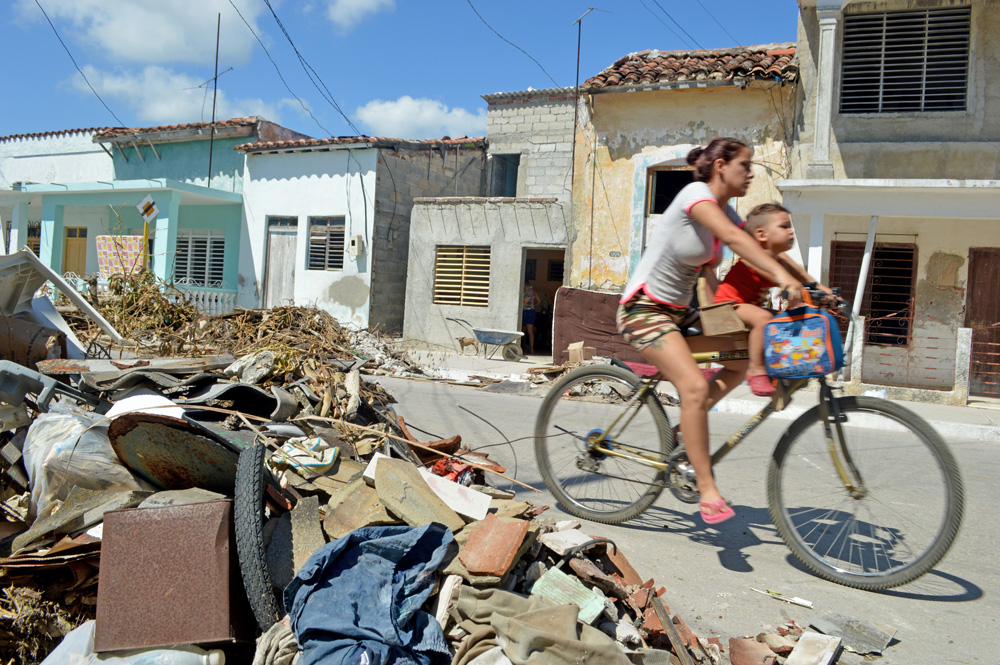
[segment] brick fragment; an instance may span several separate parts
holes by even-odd
[[[515,562],[516,555],[528,531],[529,523],[524,520],[501,520],[491,514],[471,528],[467,544],[462,549],[459,555],[459,559],[469,572],[478,575],[489,575],[502,577]]]
[[[731,665],[769,665],[774,662],[776,657],[769,647],[765,644],[755,640],[740,638],[730,638],[729,642],[730,658]]]
[[[679,614],[672,617],[672,621],[684,645],[692,649],[697,644],[698,638],[690,629]]]

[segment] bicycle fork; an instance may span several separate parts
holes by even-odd
[[[824,381],[820,381],[820,398],[819,405],[828,451],[835,469],[848,494],[855,499],[864,499],[867,494],[863,479],[852,459],[847,445],[843,430],[843,424],[847,420],[840,410],[838,400],[833,394],[832,388]]]

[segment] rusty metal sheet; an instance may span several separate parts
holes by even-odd
[[[239,446],[190,420],[149,413],[133,412],[116,417],[109,426],[109,440],[118,457],[130,470],[163,489],[177,489],[200,488],[228,495],[233,495]]]
[[[104,521],[94,647],[96,652],[124,649],[161,647],[183,644],[213,645],[252,640],[256,624],[246,598],[237,563],[231,501],[223,500],[196,504],[112,511],[105,514]]]

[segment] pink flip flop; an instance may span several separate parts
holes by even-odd
[[[724,498],[710,503],[700,503],[701,509],[699,511],[703,520],[708,524],[712,525],[724,522],[735,516],[735,512],[727,503]],[[705,514],[704,508],[714,509],[719,512],[712,514]]]

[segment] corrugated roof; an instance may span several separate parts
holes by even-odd
[[[598,74],[586,80],[583,87],[594,89],[650,85],[684,81],[741,80],[772,80],[776,78],[786,81],[797,81],[798,67],[795,57],[796,49],[794,42],[709,50],[679,51],[661,51],[649,50],[625,56]]]
[[[284,150],[305,150],[333,146],[345,146],[363,144],[373,147],[394,149],[398,147],[405,147],[413,149],[421,149],[458,146],[465,147],[485,147],[485,137],[445,137],[438,139],[415,140],[382,137],[350,136],[317,139],[304,139],[246,143],[237,146],[233,149],[248,153]]]
[[[93,127],[87,128],[68,129],[24,134],[16,134],[0,137],[0,142],[11,140],[41,138],[74,134],[93,134],[107,131],[110,128],[104,127]]]
[[[210,129],[212,122],[198,122],[181,124],[147,127],[125,128],[110,128],[94,137],[97,140],[148,134],[179,131],[187,131],[203,129]],[[256,116],[251,116],[215,121],[215,129],[224,128],[251,127],[256,126],[261,119]]]

